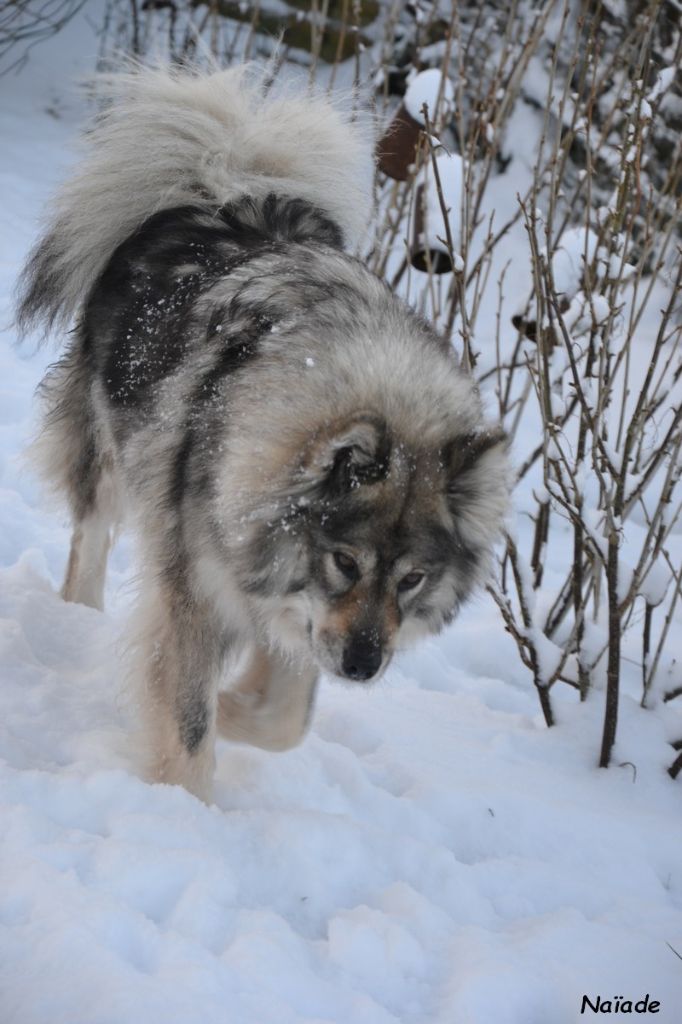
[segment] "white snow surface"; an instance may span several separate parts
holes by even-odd
[[[297,750],[280,755],[220,743],[214,805],[208,808],[179,788],[147,785],[135,776],[128,742],[136,727],[121,677],[121,634],[134,590],[134,564],[125,542],[113,554],[105,614],[62,602],[56,594],[67,551],[68,525],[18,461],[32,427],[32,392],[54,352],[15,347],[13,330],[6,328],[0,353],[0,553],[0,1020],[5,1024],[425,1024],[569,1024],[580,1019],[582,996],[660,1000],[659,1024],[678,1024],[682,1016],[682,964],[670,947],[682,954],[682,779],[674,783],[664,771],[682,724],[672,705],[643,712],[637,699],[638,666],[628,664],[613,769],[597,769],[603,693],[593,693],[586,706],[556,695],[557,727],[545,729],[536,695],[492,604],[481,596],[444,636],[400,657],[383,682],[366,690],[324,681],[310,735]],[[79,70],[92,68],[97,39],[83,20],[35,52],[25,72],[0,80],[0,321],[7,326],[13,283],[35,233],[39,211],[70,161],[84,107],[67,84]]]

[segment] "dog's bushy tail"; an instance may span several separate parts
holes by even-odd
[[[31,253],[19,284],[18,323],[22,332],[42,322],[46,328],[67,326],[117,246],[159,209],[191,203],[216,207],[246,195],[259,199],[272,192],[305,199],[327,213],[340,228],[346,244],[353,245],[366,227],[371,199],[372,147],[368,131],[351,123],[325,98],[290,92],[264,95],[262,74],[244,66],[208,74],[185,69],[142,68],[106,76],[104,86],[111,101],[85,138],[85,159],[54,199],[47,231]]]

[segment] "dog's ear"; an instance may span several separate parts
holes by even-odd
[[[506,458],[509,442],[507,435],[501,428],[492,427],[455,438],[444,447],[442,457],[446,475],[446,490],[448,499],[455,503],[462,497],[470,497],[473,491],[478,489],[479,482],[492,475],[496,484],[501,484],[500,476],[507,476],[507,462]]]
[[[307,486],[321,488],[326,494],[339,495],[353,490],[364,484],[374,483],[385,478],[388,472],[390,455],[390,443],[385,423],[378,417],[368,414],[361,414],[336,424],[312,441],[304,457],[302,465],[302,476]]]

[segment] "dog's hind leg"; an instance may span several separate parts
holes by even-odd
[[[216,702],[219,674],[224,660],[225,640],[208,607],[194,600],[182,587],[161,581],[149,585],[143,596],[143,604],[138,622],[139,634],[134,648],[136,661],[134,672],[140,677],[143,716],[146,722],[144,745],[145,774],[149,781],[181,785],[204,801],[210,800],[215,759]]]
[[[286,658],[277,652],[258,647],[253,653],[249,666],[229,691],[218,694],[218,729],[221,736],[229,740],[246,743],[272,751],[280,751],[290,749],[301,741],[310,719],[318,676],[318,669],[310,662],[297,662]]]
[[[120,502],[113,457],[102,438],[102,426],[98,424],[91,391],[91,376],[81,340],[77,337],[71,348],[44,379],[40,391],[46,406],[42,432],[29,451],[29,455],[48,484],[66,498],[72,516],[73,530],[70,552],[61,595],[67,601],[80,603],[102,610],[108,552],[120,513]]]
[[[66,601],[80,603],[102,611],[108,557],[116,521],[112,517],[112,509],[116,507],[115,485],[111,475],[106,469],[102,469],[94,494],[94,500],[85,514],[75,517],[68,562],[64,582],[61,589],[61,595]]]

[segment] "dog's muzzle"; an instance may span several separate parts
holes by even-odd
[[[372,678],[378,671],[381,665],[383,656],[381,645],[373,634],[362,633],[348,643],[343,653],[342,668],[344,676],[349,679],[359,681],[366,681]]]

